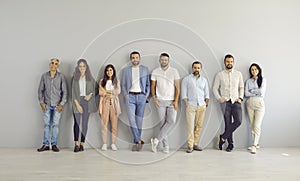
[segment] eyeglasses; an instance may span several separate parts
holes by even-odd
[[[56,62],[51,62],[52,65],[58,65],[58,63]]]

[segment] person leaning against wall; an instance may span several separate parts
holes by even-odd
[[[103,144],[101,149],[104,151],[108,150],[107,149],[107,137],[108,123],[110,120],[111,128],[111,137],[112,135],[111,143],[112,141],[111,147],[112,151],[117,151],[116,140],[118,128],[118,116],[119,116],[121,112],[119,100],[118,96],[120,93],[121,88],[120,87],[120,82],[117,78],[117,73],[115,68],[112,64],[108,64],[105,68],[103,78],[100,80],[99,85],[99,91],[100,99],[98,111],[102,120],[102,136]]]
[[[250,78],[246,81],[245,86],[245,96],[250,98],[246,101],[246,105],[250,124],[252,139],[252,144],[253,145],[248,148],[252,154],[256,154],[256,152],[259,147],[259,142],[261,131],[261,126],[262,122],[265,112],[265,108],[264,97],[266,89],[266,79],[262,77],[262,70],[261,68],[258,64],[254,63],[249,67]]]
[[[51,149],[55,152],[59,152],[59,147],[58,149],[57,145],[59,130],[59,124],[62,112],[63,107],[67,100],[67,87],[66,80],[64,75],[58,71],[58,69],[60,62],[57,58],[52,58],[49,65],[50,70],[42,75],[39,86],[38,91],[38,97],[41,108],[44,114],[43,118],[44,124],[44,134],[43,143],[42,147],[36,150],[39,152],[50,150],[50,142],[51,144]],[[51,135],[51,140],[50,138]]]
[[[185,103],[186,107],[186,118],[188,131],[188,138],[187,142],[188,146],[187,153],[192,153],[194,150],[199,151],[203,151],[198,145],[200,138],[201,131],[205,115],[206,109],[208,105],[209,99],[209,88],[207,80],[202,76],[200,74],[202,70],[202,65],[200,61],[195,61],[192,65],[192,73],[184,78],[182,82],[181,90],[181,97]]]
[[[142,133],[142,126],[144,114],[145,107],[150,93],[150,81],[149,70],[146,66],[140,65],[140,53],[135,51],[130,54],[130,60],[132,65],[125,67],[122,71],[121,88],[121,92],[125,99],[127,109],[127,113],[130,125],[131,130],[134,138],[134,143],[132,147],[132,151],[141,151],[143,146],[144,142],[141,137]]]
[[[155,106],[157,110],[158,116],[160,123],[160,129],[159,133],[156,138],[151,138],[152,151],[156,153],[158,145],[161,141],[163,148],[163,153],[169,153],[169,148],[168,135],[175,123],[178,109],[178,103],[180,91],[180,77],[177,69],[169,66],[170,60],[168,53],[162,53],[159,58],[160,65],[161,66],[153,70],[151,77],[151,94],[154,101]]]
[[[74,147],[74,152],[84,151],[84,145],[88,128],[88,123],[89,117],[91,112],[96,112],[95,95],[95,81],[91,74],[89,66],[85,59],[81,59],[77,61],[77,65],[73,74],[72,81],[71,86],[72,84],[72,107],[74,120],[74,124],[73,129],[75,146]],[[79,142],[79,132],[81,132],[80,145]],[[82,128],[80,131],[80,123],[82,119]]]
[[[242,108],[241,104],[243,100],[244,92],[244,85],[243,78],[241,72],[237,71],[238,70],[233,69],[234,62],[234,58],[231,54],[227,54],[224,59],[225,70],[221,71],[216,75],[213,87],[213,92],[215,97],[219,102],[221,106],[221,109],[224,115],[225,128],[224,133],[218,136],[218,146],[221,151],[226,139],[228,143],[228,147],[226,149],[227,152],[231,152],[234,148],[233,141],[233,134],[236,129],[241,125],[242,117]]]

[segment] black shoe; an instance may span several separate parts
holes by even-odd
[[[192,147],[188,147],[188,150],[187,148],[186,153],[192,153],[193,152],[193,148]]]
[[[49,146],[43,145],[42,147],[37,149],[38,152],[41,152],[50,150]]]
[[[232,151],[234,147],[233,144],[229,144],[227,148],[226,149],[227,152],[231,152]]]
[[[54,152],[59,152],[59,148],[55,145],[54,146],[53,144],[52,149]]]
[[[74,152],[79,152],[80,150],[79,146],[77,145],[75,145],[74,150]]]
[[[224,140],[223,142],[221,135],[219,135],[218,138],[218,146],[219,150],[222,150],[222,147],[225,142]]]
[[[200,151],[204,150],[202,149],[197,145],[194,145],[193,148],[193,150]]]
[[[84,151],[84,149],[83,145],[80,145],[79,151]]]

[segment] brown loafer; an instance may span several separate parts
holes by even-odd
[[[137,151],[138,144],[134,144],[132,147],[132,151],[135,152],[133,151]]]
[[[50,150],[49,146],[43,145],[42,147],[37,149],[38,152],[41,152]]]
[[[137,151],[141,151],[143,147],[144,143],[144,141],[140,140],[137,145]]]
[[[59,148],[55,145],[54,146],[53,144],[52,149],[54,152],[59,152]]]

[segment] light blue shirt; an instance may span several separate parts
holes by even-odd
[[[188,104],[194,106],[201,106],[206,105],[205,100],[206,98],[209,99],[209,87],[207,81],[204,77],[200,76],[197,80],[196,77],[192,74],[190,74],[183,79],[181,89],[181,99],[186,99],[188,100]]]
[[[266,88],[266,80],[267,79],[263,78],[262,83],[260,88],[259,88],[257,83],[257,79],[255,80],[252,78],[251,78],[246,81],[245,90],[245,96],[248,97],[264,97]],[[248,91],[251,90],[250,92]]]

